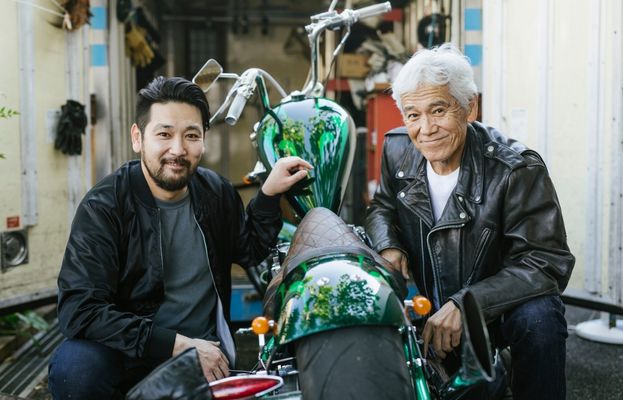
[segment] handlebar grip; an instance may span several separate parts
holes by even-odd
[[[236,96],[233,101],[228,111],[225,121],[228,125],[232,126],[236,124],[246,104],[247,99],[244,95],[239,92],[237,92]]]
[[[352,11],[358,20],[386,13],[391,11],[392,7],[390,2],[383,2],[385,3],[377,4],[373,5]]]

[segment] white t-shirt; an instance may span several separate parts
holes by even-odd
[[[428,189],[429,189],[435,222],[438,222],[444,210],[450,195],[454,189],[458,181],[458,179],[460,168],[447,175],[438,175],[433,169],[431,164],[427,160],[427,169]]]

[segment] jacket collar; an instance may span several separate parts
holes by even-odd
[[[461,163],[461,169],[455,191],[456,195],[462,196],[466,199],[477,204],[481,203],[483,193],[484,161],[484,157],[482,145],[480,137],[472,124],[468,124],[466,141]]]
[[[153,209],[157,208],[153,195],[144,176],[141,166],[141,160],[133,160],[126,163],[130,176],[130,187],[135,196],[146,206]]]

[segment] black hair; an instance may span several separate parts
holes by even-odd
[[[150,118],[150,113],[151,105],[155,103],[160,103],[177,102],[189,104],[198,108],[201,114],[204,132],[209,129],[209,125],[210,113],[208,104],[204,93],[199,86],[183,78],[177,77],[166,78],[162,76],[158,76],[145,87],[139,91],[136,103],[136,123],[140,129],[142,136]]]

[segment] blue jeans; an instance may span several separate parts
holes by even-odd
[[[156,364],[145,361],[132,359],[115,350],[109,348],[101,344],[86,340],[70,339],[63,342],[56,350],[50,362],[49,369],[48,386],[54,400],[65,399],[79,400],[84,399],[96,400],[103,399],[122,399],[127,391],[155,368]]]
[[[566,378],[565,373],[567,326],[566,320],[564,316],[565,308],[559,295],[537,297],[504,314],[499,327],[498,347],[510,346],[512,359],[511,388],[514,400],[528,399],[532,400],[545,399],[550,400],[565,399],[566,393]]]

